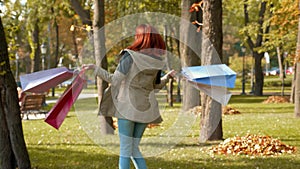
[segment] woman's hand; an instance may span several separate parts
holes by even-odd
[[[171,78],[177,77],[176,76],[177,72],[174,70],[172,70],[168,72],[167,75]]]
[[[84,64],[83,66],[82,64],[82,69],[86,70],[95,69],[96,67],[96,65],[94,64]]]
[[[174,70],[172,70],[168,72],[165,76],[167,76],[169,78],[176,78],[176,76],[177,72]]]

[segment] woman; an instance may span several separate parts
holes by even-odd
[[[95,75],[110,83],[109,90],[106,90],[104,95],[100,104],[100,114],[104,116],[113,116],[118,118],[118,126],[120,142],[120,148],[119,169],[130,169],[130,160],[131,158],[136,168],[141,169],[146,169],[146,163],[139,149],[139,145],[144,132],[149,123],[160,123],[162,119],[159,112],[158,104],[155,97],[154,89],[161,89],[175,73],[175,71],[171,71],[161,78],[160,79],[161,71],[165,65],[161,57],[165,52],[166,46],[162,38],[154,27],[143,23],[136,28],[135,39],[131,46],[128,47],[121,52],[121,59],[114,74],[110,74],[105,70],[100,67],[96,68],[93,64],[85,68],[95,68]]]

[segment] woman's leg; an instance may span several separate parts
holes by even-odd
[[[146,163],[145,160],[142,155],[139,148],[139,145],[144,132],[147,126],[147,124],[143,123],[135,123],[133,134],[133,150],[132,159],[136,169],[147,169]]]
[[[118,119],[118,126],[120,142],[120,149],[119,168],[122,169],[129,169],[130,167],[130,158],[132,159],[136,169],[147,169],[145,160],[144,159],[139,149],[139,145],[143,134],[147,125],[148,124],[140,123],[132,122],[132,121],[124,119]]]
[[[130,169],[130,159],[132,155],[133,147],[133,138],[134,126],[134,122],[124,119],[118,119],[118,126],[120,142],[120,150],[119,165],[119,169]]]

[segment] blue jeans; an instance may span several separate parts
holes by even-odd
[[[143,123],[139,123],[124,119],[118,119],[118,126],[120,142],[120,152],[119,165],[119,169],[130,169],[130,160],[132,160],[134,165],[136,169],[147,169],[146,163],[139,149],[139,145],[143,134],[147,125],[148,124]]]

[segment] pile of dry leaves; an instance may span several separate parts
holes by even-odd
[[[289,97],[287,96],[269,96],[265,101],[264,99],[263,103],[289,103]]]
[[[236,109],[229,106],[226,106],[222,108],[222,114],[225,115],[241,114],[241,112]],[[202,115],[201,114],[201,106],[196,106],[188,110],[188,112],[198,116]]]
[[[230,115],[237,114],[241,114],[241,112],[236,109],[229,106],[224,106],[226,107],[223,107],[222,111],[223,115]]]
[[[201,106],[196,106],[188,110],[188,112],[193,114],[197,116],[200,116],[201,114]]]
[[[286,145],[277,139],[273,139],[273,138],[269,136],[266,136],[252,135],[249,134],[243,137],[235,137],[226,139],[226,140],[218,145],[213,147],[209,149],[211,153],[218,154],[224,154],[241,155],[260,156],[264,156],[279,155],[285,153],[293,153],[296,151],[296,147]]]

